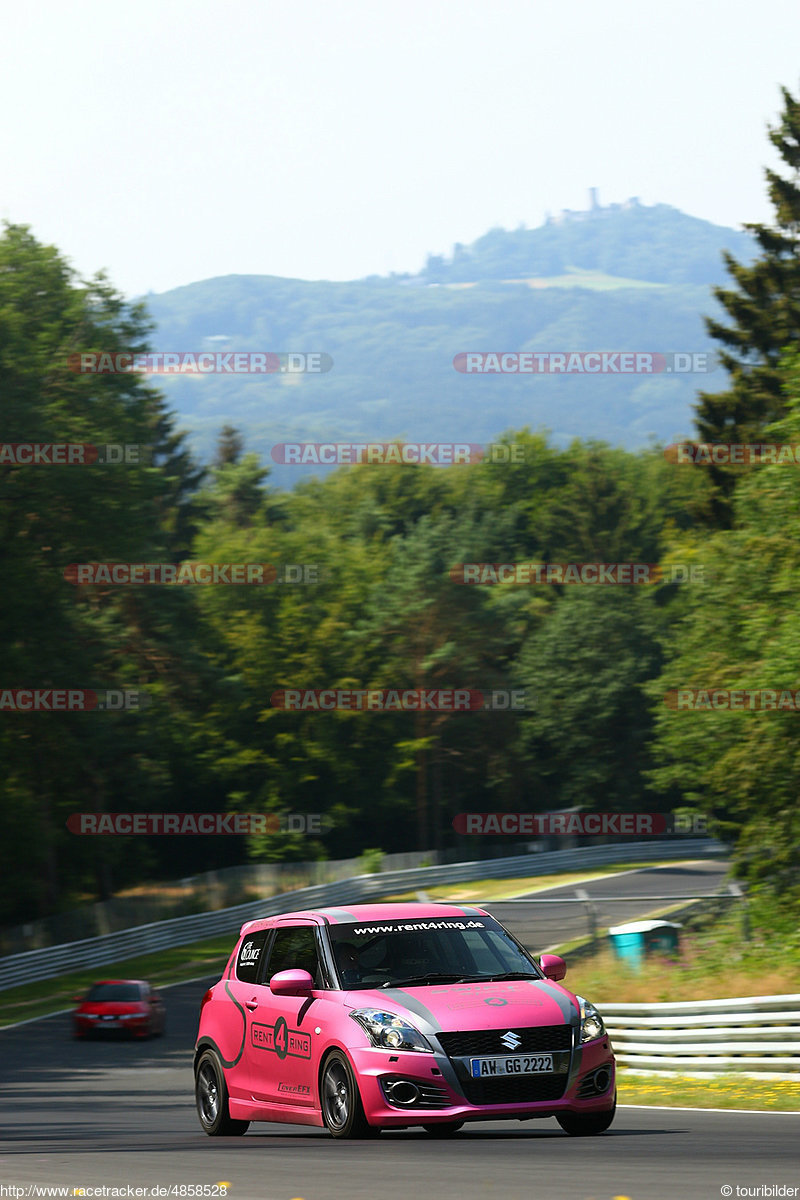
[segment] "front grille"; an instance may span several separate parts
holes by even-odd
[[[441,1032],[436,1035],[448,1057],[485,1056],[500,1056],[529,1054],[572,1049],[572,1028],[567,1025],[557,1025],[521,1028],[507,1027],[490,1030]],[[523,1040],[511,1053],[500,1039],[510,1030]]]
[[[568,1075],[542,1074],[521,1077],[513,1076],[465,1080],[460,1083],[468,1102],[477,1105],[554,1101],[563,1097]]]

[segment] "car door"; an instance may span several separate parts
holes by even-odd
[[[262,972],[265,949],[273,932],[270,927],[246,934],[240,943],[230,976],[223,983],[226,1002],[224,1006],[224,1027],[216,1036],[223,1054],[228,1056],[224,1061],[226,1083],[230,1095],[235,1099],[251,1099],[251,1091],[247,1048],[251,1038],[251,1027],[259,1002],[257,982]]]
[[[325,1002],[326,976],[320,957],[319,934],[315,923],[294,918],[288,923],[279,923],[276,927],[266,963],[248,1009],[248,1035],[245,1053],[248,1065],[248,1077],[253,1098],[271,1104],[313,1107],[317,1104],[316,1083],[318,1061],[315,1046],[320,1039],[315,1033]],[[269,979],[278,972],[292,968],[307,970],[315,981],[313,996],[275,996],[269,988]]]

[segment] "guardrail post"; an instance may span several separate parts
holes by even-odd
[[[741,929],[742,940],[748,943],[751,939],[751,933],[749,913],[749,902],[747,897],[740,885],[734,881],[729,881],[728,886],[730,893],[739,898],[741,905],[740,909]]]
[[[587,918],[589,935],[593,942],[597,937],[597,920],[595,907],[585,889],[576,889],[575,894],[578,899],[584,902],[585,911]]]

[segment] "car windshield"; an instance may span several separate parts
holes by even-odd
[[[85,1002],[95,1002],[118,1001],[128,1002],[137,1001],[141,998],[139,985],[134,983],[100,983],[92,986],[85,997]]]
[[[482,916],[474,918],[425,917],[409,920],[367,921],[357,924],[338,924],[328,927],[342,987],[351,989],[467,982],[505,978],[542,978],[542,974],[506,932],[491,917]]]

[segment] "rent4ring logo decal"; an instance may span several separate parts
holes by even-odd
[[[280,1016],[274,1026],[255,1023],[251,1025],[251,1039],[253,1046],[276,1053],[281,1061],[288,1056],[306,1059],[311,1058],[311,1039],[309,1035],[301,1031],[289,1029],[286,1020]]]

